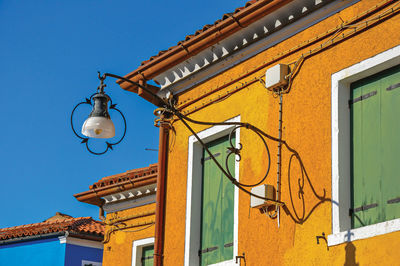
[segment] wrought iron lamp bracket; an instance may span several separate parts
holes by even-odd
[[[98,87],[99,93],[104,93],[104,80],[108,77],[119,79],[134,85],[144,90],[156,100],[157,100],[159,108],[155,110],[154,114],[160,118],[155,121],[156,126],[164,122],[172,116],[176,116],[195,137],[205,150],[217,166],[230,181],[242,191],[257,198],[273,202],[278,206],[284,205],[284,203],[280,201],[262,197],[253,193],[245,188],[256,186],[264,182],[268,175],[270,170],[270,154],[266,139],[269,139],[278,142],[282,140],[271,136],[254,126],[248,123],[236,122],[209,122],[197,121],[186,116],[179,111],[175,106],[176,102],[174,98],[171,94],[165,98],[162,98],[143,85],[124,77],[109,73],[104,73],[102,76],[99,71],[100,86]],[[235,133],[239,128],[244,128],[252,131],[257,134],[264,144],[267,153],[268,161],[268,166],[264,177],[258,182],[254,184],[244,184],[237,181],[228,168],[228,160],[233,153],[236,157],[237,162],[241,160],[241,155],[240,153],[243,147],[242,143],[238,143],[239,147],[237,147],[233,142],[233,137]],[[187,122],[195,124],[211,126],[222,125],[229,125],[234,126],[229,135],[229,139],[230,147],[228,147],[228,155],[225,162],[225,168],[220,164],[209,150],[207,146]],[[107,146],[106,150],[100,153],[95,152],[90,149],[88,145],[88,139],[79,135],[75,130],[72,123],[72,117],[77,107],[83,104],[91,104],[92,95],[89,99],[76,105],[71,115],[71,125],[74,132],[78,138],[82,139],[81,143],[85,143],[88,151],[96,155],[100,155],[105,153],[115,145],[119,144],[125,136],[126,128],[126,121],[121,111],[116,108],[114,104],[111,103],[110,109],[114,109],[120,113],[124,121],[125,127],[124,133],[121,139],[114,143],[106,142]]]

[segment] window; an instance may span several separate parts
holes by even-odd
[[[336,73],[332,75],[332,234],[328,236],[328,245],[334,245],[346,242],[392,232],[400,230],[399,174],[400,166],[396,159],[400,148],[400,104],[400,45]]]
[[[194,136],[189,136],[187,191],[185,239],[185,250],[184,265],[188,266],[205,265],[236,265],[234,259],[237,254],[238,246],[238,200],[239,194],[238,189],[231,184],[205,152],[200,144]],[[199,137],[206,143],[218,161],[225,167],[226,149],[228,143],[228,136],[234,126],[214,126],[198,133]],[[232,154],[229,163],[229,169],[238,181],[239,179],[239,162],[235,161]],[[235,133],[233,142],[238,148],[240,139],[240,128]],[[240,122],[240,116],[227,120],[230,122]]]
[[[351,94],[350,107],[351,117],[352,191],[352,205],[350,211],[352,222],[352,228],[356,228],[390,220],[400,217],[400,191],[400,166],[398,160],[400,149],[400,66],[396,66],[351,84]]]
[[[234,213],[234,186],[224,175],[204,149],[202,161],[203,169],[202,187],[201,240],[200,238],[201,246],[199,253],[200,265],[209,265],[233,259],[233,225]],[[225,167],[225,162],[228,154],[226,148],[230,146],[228,136],[226,136],[207,144],[207,147],[221,165]],[[230,156],[228,163],[230,172],[234,173],[234,156]]]
[[[141,265],[144,266],[152,266],[154,261],[154,257],[153,259],[154,253],[154,245],[149,245],[151,246],[146,246],[142,248]]]
[[[154,259],[153,254],[154,256],[154,237],[150,237],[152,238],[149,238],[138,240],[133,241],[132,254],[132,266],[146,266],[153,265]]]

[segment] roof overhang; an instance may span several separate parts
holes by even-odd
[[[98,206],[103,206],[106,201],[102,197],[109,196],[115,194],[120,194],[127,191],[154,184],[156,184],[156,180],[157,176],[156,174],[152,175],[139,178],[135,179],[134,181],[130,180],[118,183],[114,185],[110,185],[105,187],[93,188],[91,190],[75,194],[74,197],[79,201]]]
[[[148,189],[153,190],[155,189],[157,180],[158,168],[158,164],[152,164],[147,167],[130,170],[123,173],[105,177],[90,186],[88,191],[75,194],[74,196],[77,200],[97,206],[104,206],[104,204],[110,203],[116,201],[113,199],[124,200],[130,198],[138,198],[141,194],[145,194]]]
[[[294,1],[292,0],[261,0],[250,4],[246,7],[233,14],[230,14],[222,20],[193,37],[186,40],[162,54],[149,61],[127,75],[125,77],[137,83],[152,79],[174,66],[188,59],[215,44],[223,40],[244,28],[284,6]],[[135,86],[123,80],[118,80],[117,82],[123,89],[134,92],[138,92],[138,88]]]
[[[324,19],[353,4],[360,0],[344,0],[340,1],[328,0],[277,1],[261,1],[254,1],[248,6],[233,14],[225,15],[223,20],[204,30],[199,34],[184,41],[177,46],[171,48],[167,51],[161,51],[158,56],[152,57],[152,60],[146,61],[137,69],[126,76],[132,80],[136,79],[143,83],[150,79],[161,85],[157,93],[162,99],[168,91],[177,95],[218,74],[240,63],[315,24]],[[224,35],[213,36],[211,32],[216,28],[225,26],[234,25],[238,26]],[[122,88],[138,93],[140,97],[146,98],[142,91],[125,83],[118,81]],[[178,57],[176,53],[179,49],[185,52],[183,57]],[[246,18],[250,20],[247,25],[240,21]],[[193,49],[202,43],[201,49]],[[209,40],[203,35],[212,36]],[[263,10],[260,16],[259,9]],[[253,16],[251,21],[248,16]],[[158,71],[149,71],[153,69]]]

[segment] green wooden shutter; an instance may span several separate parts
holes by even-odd
[[[400,152],[400,66],[397,66],[388,70],[383,73],[384,77],[381,81],[381,89],[382,93],[381,98],[381,115],[382,119],[381,130],[381,141],[382,145],[381,152],[382,167],[383,187],[382,186],[383,197],[382,197],[386,220],[391,220],[400,217],[400,162],[399,158]]]
[[[400,83],[400,66],[393,68],[356,82],[351,85],[352,92],[350,104],[351,108],[352,152],[352,220],[353,228],[373,224],[400,217],[399,204],[394,203],[388,204],[389,197],[395,199],[398,195],[400,164],[396,162],[397,156],[400,151],[400,89],[387,90],[391,85]]]
[[[141,260],[142,266],[153,266],[154,260],[154,256],[153,258],[154,252],[154,247],[152,244],[151,246],[147,246],[142,248],[142,256]]]
[[[200,255],[201,265],[207,265],[224,261],[229,260],[233,258],[233,230],[234,208],[234,186],[223,174],[204,149],[203,156],[203,171],[202,194],[202,209],[201,232],[201,246]],[[221,165],[225,166],[225,162],[227,154],[227,148],[229,145],[228,137],[223,137],[206,145]],[[230,156],[233,157],[229,161],[229,168],[232,174],[234,173],[234,156]]]

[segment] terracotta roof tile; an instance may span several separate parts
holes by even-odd
[[[75,233],[89,234],[97,236],[104,236],[104,224],[89,217],[70,218],[60,219],[62,218],[52,219],[53,217],[45,221],[40,223],[36,223],[17,226],[5,228],[0,229],[0,240],[5,240],[15,238],[25,237],[29,236],[40,235],[57,232],[62,232],[67,231]]]
[[[124,173],[114,175],[102,178],[98,181],[89,187],[88,191],[78,193],[73,196],[79,201],[99,206],[104,204],[102,197],[116,193],[120,193],[120,192],[149,185],[153,186],[157,184],[158,164],[152,164],[148,166],[148,167],[130,170]]]
[[[125,182],[130,180],[133,181],[136,179],[143,177],[156,176],[157,174],[157,168],[158,170],[157,164],[152,164],[148,167],[135,169],[127,171],[124,173],[114,175],[102,178],[97,182],[90,186],[88,187],[91,189],[110,186],[113,185],[113,186],[119,183]]]
[[[184,45],[185,42],[191,39],[191,38],[200,34],[207,30],[213,26],[218,24],[222,21],[232,16],[232,14],[237,13],[261,0],[251,0],[247,2],[244,6],[236,8],[234,12],[230,13],[227,13],[223,14],[222,19],[220,19],[216,20],[213,24],[208,24],[204,26],[200,29],[195,32],[195,34],[187,35],[183,41],[179,41],[176,45],[172,46],[166,50],[163,50],[158,53],[158,55],[152,56],[147,60],[142,61],[141,66],[143,66],[160,56],[167,51],[171,50],[177,47],[178,46]]]

